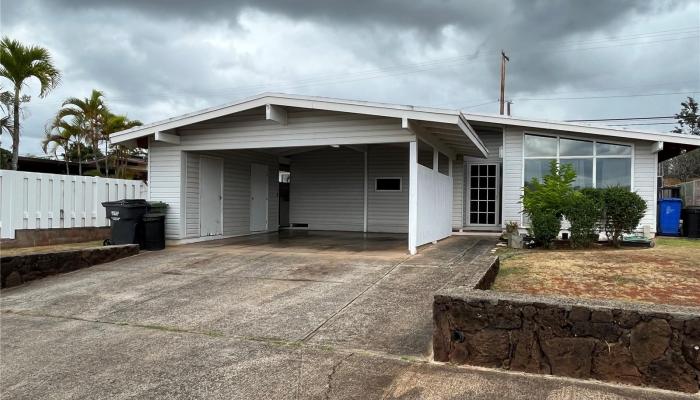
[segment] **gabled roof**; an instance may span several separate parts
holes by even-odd
[[[562,122],[494,115],[467,113],[455,110],[339,99],[278,93],[264,93],[246,99],[185,114],[115,133],[111,137],[115,144],[211,119],[271,104],[283,106],[371,115],[422,121],[438,124],[448,124],[458,126],[463,134],[467,136],[482,153],[486,154],[485,147],[470,125],[475,123],[505,126],[511,126],[596,135],[679,144],[694,148],[700,146],[700,137],[634,130],[619,129],[586,124]]]
[[[265,93],[224,105],[216,106],[128,129],[111,135],[113,142],[121,142],[132,139],[153,134],[157,131],[164,131],[219,117],[271,104],[283,106],[381,116],[399,118],[404,118],[443,123],[456,124],[460,115],[459,110],[453,110],[369,102],[312,96],[307,96],[276,93]]]

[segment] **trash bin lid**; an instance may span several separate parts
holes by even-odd
[[[161,213],[147,213],[143,215],[143,219],[144,221],[148,220],[151,221],[155,221],[160,219],[164,219],[166,215]]]
[[[120,199],[122,200],[102,202],[102,206],[109,206],[116,207],[114,206],[125,207],[143,207],[148,205],[145,199]]]

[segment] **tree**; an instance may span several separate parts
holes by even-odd
[[[56,121],[62,121],[74,126],[80,130],[82,138],[86,140],[94,150],[98,150],[100,141],[104,136],[103,130],[105,121],[109,113],[104,101],[103,92],[93,89],[90,97],[82,99],[72,97],[65,100],[56,117]],[[93,159],[96,168],[99,172],[100,167],[97,155],[98,151],[93,151]]]
[[[66,166],[66,174],[70,175],[69,161],[67,153],[71,138],[69,133],[64,130],[59,130],[58,133],[52,133],[52,131],[47,129],[45,133],[45,137],[42,141],[42,149],[44,153],[53,155],[56,159],[58,158],[57,151],[59,148],[63,149],[63,156]]]
[[[681,103],[681,109],[680,113],[674,115],[679,125],[675,128],[674,128],[672,132],[682,134],[700,135],[700,116],[698,113],[698,104],[693,97],[688,97],[686,101]]]
[[[109,143],[110,139],[109,136],[114,133],[142,125],[141,121],[135,120],[130,120],[126,115],[118,115],[108,112],[105,121],[103,129],[105,144],[105,153],[108,154],[109,147],[113,147],[111,154],[114,161],[115,169],[115,176],[119,178],[123,177],[128,157],[132,155],[133,150],[126,146],[120,145],[110,146]],[[106,171],[109,171],[108,163],[109,155],[105,160]]]
[[[12,116],[13,128],[11,133],[12,141],[12,169],[16,171],[18,162],[20,135],[20,104],[29,100],[29,96],[22,96],[21,91],[27,80],[33,77],[39,81],[40,85],[39,97],[43,98],[60,83],[61,74],[58,69],[54,66],[49,52],[44,48],[32,45],[27,46],[15,40],[4,37],[0,42],[0,76],[7,78],[13,85],[12,105],[13,109]]]
[[[675,157],[665,161],[661,164],[661,168],[663,176],[677,178],[683,182],[693,179],[695,177],[700,177],[700,150],[696,150],[685,152]],[[700,135],[700,116],[698,113],[698,104],[692,97],[688,97],[687,101],[681,103],[681,111],[675,117],[679,125],[672,130],[673,133],[695,135]]]

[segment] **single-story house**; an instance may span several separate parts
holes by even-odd
[[[653,133],[504,116],[473,114],[451,110],[270,93],[137,127],[114,134],[111,141],[149,148],[148,170],[150,199],[169,203],[165,237],[174,242],[210,239],[276,231],[282,226],[313,230],[407,233],[409,251],[415,254],[417,247],[466,230],[500,230],[509,220],[524,224],[520,201],[524,182],[547,173],[550,160],[571,164],[578,173],[577,187],[627,186],[645,199],[649,207],[641,225],[655,233],[656,226],[658,162],[700,146],[700,138],[662,133]],[[280,202],[280,182],[289,183]]]

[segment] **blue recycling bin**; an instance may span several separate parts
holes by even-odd
[[[663,198],[659,200],[658,206],[659,232],[662,235],[679,236],[680,232],[680,220],[682,205],[682,200],[679,198]]]

